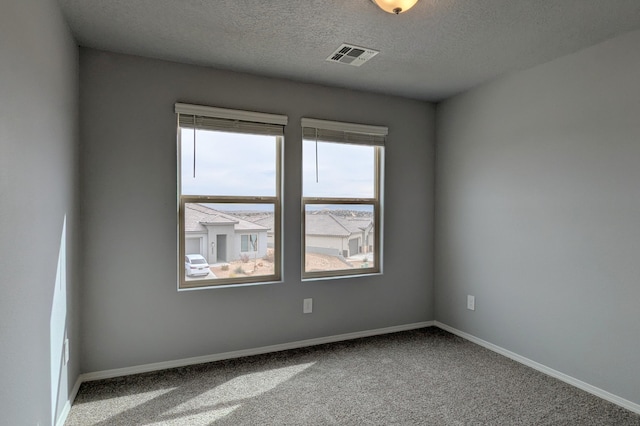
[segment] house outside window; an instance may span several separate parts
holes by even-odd
[[[179,242],[178,289],[188,289],[232,285],[252,284],[277,281],[281,280],[281,164],[283,140],[283,128],[287,121],[287,116],[242,111],[178,103],[174,107],[178,117],[177,137],[178,141],[178,238]],[[196,268],[181,261],[186,258],[200,260],[200,256],[205,260],[207,268],[203,269],[200,262]]]
[[[383,208],[382,203],[384,143],[388,130],[384,127],[303,118],[303,196],[302,200],[303,238],[302,279],[327,278],[382,273],[382,224]]]

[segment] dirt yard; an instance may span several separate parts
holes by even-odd
[[[209,268],[219,278],[270,275],[274,274],[273,253],[272,249],[269,249],[268,254],[265,258],[260,258],[256,259],[250,258],[246,263],[239,260],[228,263],[228,266],[218,266]],[[316,271],[322,271],[358,268],[362,267],[363,262],[359,261],[355,261],[349,262],[350,266],[336,257],[327,255],[312,253],[308,253],[305,257],[305,268],[307,272]],[[373,266],[373,262],[369,262],[367,266]]]
[[[363,262],[359,261],[350,261],[346,263],[334,256],[312,253],[307,253],[305,257],[305,268],[307,272],[319,271],[338,270],[344,269],[359,268],[362,266]],[[373,262],[369,262],[368,265],[373,266]]]
[[[247,262],[245,262],[238,260],[230,262],[226,265],[222,266],[210,267],[211,271],[215,274],[217,278],[221,278],[253,276],[271,275],[274,273],[273,254],[273,250],[268,248],[267,255],[263,258],[252,259],[250,256]]]

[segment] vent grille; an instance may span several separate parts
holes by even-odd
[[[326,59],[326,61],[340,63],[355,66],[360,66],[372,58],[380,52],[378,51],[366,48],[347,44],[343,44]]]

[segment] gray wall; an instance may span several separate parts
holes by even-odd
[[[50,425],[57,419],[79,374],[77,295],[77,275],[74,269],[77,233],[77,146],[78,50],[58,9],[57,2],[50,0],[3,0],[0,12],[0,278],[0,422],[7,425]],[[65,366],[61,360],[65,332],[71,343],[71,362]]]
[[[404,99],[284,81],[167,62],[81,49],[81,138],[83,243],[82,372],[90,372],[184,358],[424,321],[433,319],[432,253],[434,132],[434,107],[428,104]],[[175,101],[288,115],[290,122],[285,131],[284,236],[284,282],[280,284],[185,292],[176,292],[176,119],[172,109]],[[390,126],[386,155],[385,210],[385,274],[381,276],[301,283],[301,204],[301,116]],[[314,314],[302,315],[302,299],[314,298]]]
[[[502,78],[437,106],[436,240],[436,319],[442,322],[639,404],[640,399],[640,202],[640,32],[633,32],[552,62]],[[476,311],[465,310],[466,294],[476,295]]]

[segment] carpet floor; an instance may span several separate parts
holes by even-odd
[[[440,329],[432,327],[423,329],[242,358],[104,380],[83,383],[65,424],[69,426],[80,425],[310,425],[640,425],[640,415],[631,412]]]

